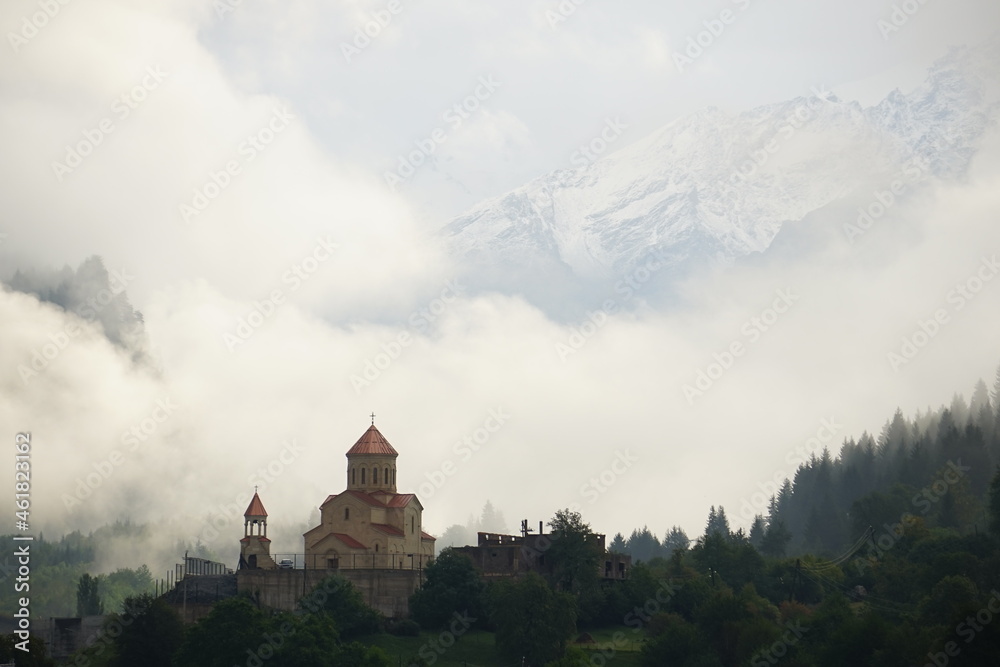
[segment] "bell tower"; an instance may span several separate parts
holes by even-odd
[[[270,556],[270,541],[267,537],[267,513],[260,499],[255,486],[255,493],[244,514],[245,522],[245,536],[240,541],[241,545],[239,569],[273,569],[278,566]]]
[[[381,491],[396,494],[396,461],[398,453],[378,430],[374,424],[374,414],[371,414],[372,422],[370,427],[346,454],[348,460],[347,473],[347,489],[368,492]]]

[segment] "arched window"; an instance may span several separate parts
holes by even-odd
[[[363,466],[361,469],[361,484],[364,485],[366,484],[366,470]]]
[[[377,467],[373,467],[372,481],[373,485],[377,485],[378,481],[378,469]]]
[[[375,546],[375,551],[378,552],[379,552],[379,546],[377,543]]]
[[[344,520],[347,521],[350,519],[350,508],[345,508],[344,511]]]
[[[411,516],[411,533],[414,533],[415,531],[415,518]]]
[[[389,469],[387,466],[384,471],[384,478],[386,481],[387,485],[390,485],[389,480],[390,480],[390,476]]]
[[[395,485],[396,485],[396,472],[395,468],[393,468],[392,473],[392,484]]]
[[[356,483],[356,469],[352,467],[351,472],[351,485],[355,485]]]

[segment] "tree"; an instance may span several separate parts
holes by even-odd
[[[995,536],[1000,537],[1000,465],[998,465],[989,490],[989,526],[991,531]]]
[[[783,557],[788,544],[791,539],[791,535],[785,526],[784,522],[779,520],[769,526],[761,543],[761,549],[762,553],[768,556],[778,558]]]
[[[122,623],[122,632],[115,640],[115,657],[110,663],[112,667],[129,667],[133,665],[142,665],[152,667],[170,667],[173,663],[173,656],[180,646],[183,635],[183,624],[176,612],[164,601],[149,594],[145,594],[127,598],[124,602],[120,617],[132,620],[128,623]]]
[[[755,517],[748,536],[750,542],[756,549],[760,550],[762,546],[763,540],[766,533],[766,523],[762,514],[757,514]]]
[[[574,599],[569,594],[552,590],[540,576],[530,572],[525,578],[503,581],[493,584],[488,591],[487,598],[491,621],[496,627],[495,641],[500,651],[512,658],[524,657],[527,665],[536,666],[561,658],[565,651],[567,642],[576,631],[576,615]]]
[[[508,529],[507,524],[502,512],[496,509],[488,499],[483,508],[479,522],[479,531],[493,533],[507,534]]]
[[[331,575],[315,586],[313,590],[298,602],[303,610],[314,613],[322,612],[329,615],[343,638],[347,640],[378,632],[382,626],[382,615],[365,603],[362,595],[349,581],[338,575]]]
[[[98,578],[86,573],[79,578],[77,589],[77,616],[81,617],[88,616],[103,615],[104,611],[103,603],[100,598]]]
[[[455,613],[464,613],[476,619],[484,618],[483,607],[483,584],[471,560],[466,556],[451,549],[445,549],[432,564],[425,569],[426,581],[410,598],[410,609],[413,619],[427,630],[438,630],[453,619]]]
[[[663,549],[668,557],[672,556],[676,551],[684,552],[688,550],[691,541],[686,534],[685,531],[678,526],[673,526],[666,534],[663,541]]]
[[[634,562],[648,562],[657,557],[662,555],[662,545],[653,533],[650,532],[647,526],[644,526],[642,530],[634,529],[627,542],[627,553],[631,555]]]
[[[552,543],[549,551],[553,567],[553,575],[556,586],[562,590],[578,593],[585,587],[596,584],[599,555],[597,545],[592,539],[593,534],[589,525],[583,522],[581,514],[567,509],[557,511],[555,517],[549,523]]]
[[[613,553],[624,554],[628,553],[626,542],[623,535],[620,532],[615,534],[608,548],[609,551]]]
[[[268,643],[266,637],[277,635],[281,636],[268,617],[244,596],[223,600],[215,604],[211,612],[188,630],[175,658],[177,667],[230,667],[235,664],[247,664],[251,653]]]
[[[720,506],[717,512],[713,505],[711,506],[707,523],[705,536],[708,537],[718,533],[727,539],[731,536],[730,526],[725,512],[724,507]]]

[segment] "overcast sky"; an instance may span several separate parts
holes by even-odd
[[[6,45],[0,49],[0,279],[19,268],[75,266],[94,253],[128,276],[128,296],[144,315],[159,373],[136,369],[97,333],[86,328],[36,377],[24,382],[16,369],[74,319],[23,295],[0,293],[0,424],[36,434],[35,520],[56,532],[121,517],[181,523],[177,530],[203,536],[204,514],[247,493],[255,471],[286,453],[281,473],[261,491],[283,548],[301,550],[300,532],[318,503],[344,488],[345,452],[369,425],[369,412],[399,452],[400,491],[413,491],[451,469],[442,487],[422,495],[426,529],[438,533],[493,500],[514,531],[521,517],[534,523],[575,502],[596,530],[613,534],[647,524],[658,536],[675,523],[699,535],[710,504],[724,504],[732,518],[766,479],[795,472],[788,455],[832,421],[838,425],[829,445],[881,426],[898,405],[908,413],[947,402],[996,368],[999,279],[959,311],[947,296],[999,248],[997,137],[989,137],[965,181],[935,186],[899,206],[858,246],[835,243],[807,260],[757,264],[705,275],[680,288],[695,307],[667,313],[641,309],[613,318],[568,358],[555,352],[583,324],[559,325],[515,295],[465,294],[432,233],[467,207],[571,163],[571,155],[613,118],[627,125],[621,146],[707,105],[734,112],[803,95],[822,85],[844,98],[872,105],[893,89],[911,90],[949,46],[977,43],[999,24],[997,3],[973,0],[925,3],[891,32],[892,1],[788,2],[460,2],[454,0],[231,2],[93,0],[66,4],[10,0],[0,10]],[[743,324],[773,305],[781,289],[796,296],[790,308],[704,396],[689,402],[681,390],[742,332]],[[885,356],[942,307],[950,319],[911,363],[892,369]],[[84,503],[67,508],[62,495],[117,449],[124,459]],[[120,436],[168,399],[180,406],[133,451]],[[240,320],[277,291],[280,304],[244,344],[230,343]],[[384,175],[427,141],[435,150],[393,189]],[[502,423],[476,453],[455,445],[501,415]],[[701,31],[719,32],[690,64],[675,59]],[[582,488],[618,460],[615,484],[595,496]],[[366,385],[355,380],[383,353],[396,357]]]

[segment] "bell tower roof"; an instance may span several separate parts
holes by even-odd
[[[347,453],[348,457],[356,455],[398,456],[398,453],[379,431],[373,423]]]
[[[257,492],[256,489],[254,495],[244,514],[245,517],[267,517],[267,513]]]

